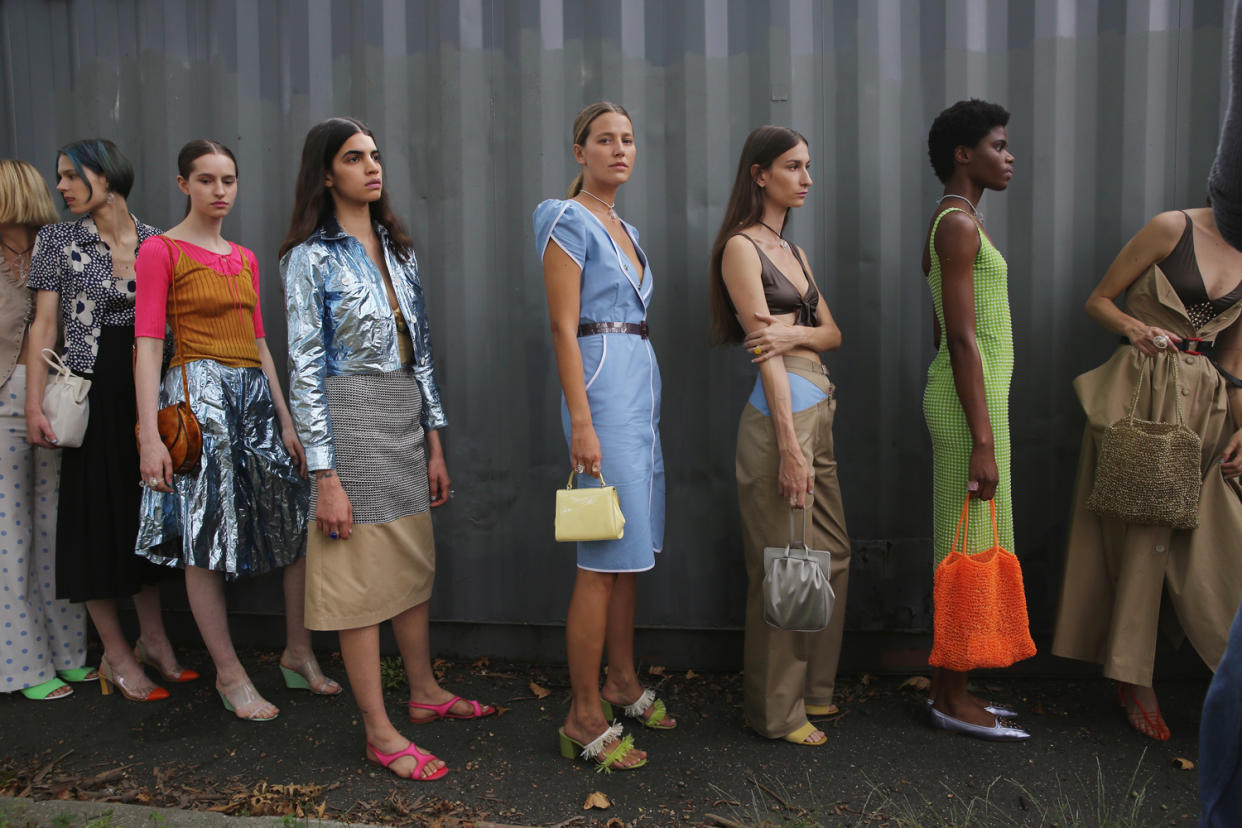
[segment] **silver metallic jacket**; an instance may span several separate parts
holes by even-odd
[[[280,263],[285,292],[290,372],[290,406],[297,433],[304,447],[309,470],[335,468],[335,454],[324,377],[398,371],[402,366],[396,325],[383,279],[360,241],[343,231],[332,216],[305,241],[287,253]],[[376,225],[398,304],[408,324],[414,348],[412,371],[422,395],[421,423],[426,432],[447,425],[433,369],[432,341],[415,258],[403,260],[393,254],[386,229]]]

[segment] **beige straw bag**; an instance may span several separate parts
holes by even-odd
[[[1202,448],[1201,436],[1185,426],[1178,380],[1178,354],[1172,351],[1167,354],[1172,371],[1177,417],[1177,424],[1141,420],[1134,417],[1145,373],[1141,368],[1128,415],[1116,421],[1105,430],[1097,460],[1094,484],[1086,505],[1095,514],[1132,523],[1194,530],[1199,524],[1198,510],[1202,480],[1200,468]]]

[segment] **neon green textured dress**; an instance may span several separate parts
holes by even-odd
[[[987,408],[991,424],[999,482],[994,496],[1001,547],[1015,554],[1011,478],[1011,448],[1008,413],[1008,399],[1014,361],[1011,317],[1007,288],[1007,263],[980,228],[980,246],[973,265],[976,335],[983,372]],[[935,233],[942,218],[951,211],[967,212],[956,207],[943,210],[936,218],[931,230],[928,280],[941,333],[939,349],[928,370],[928,380],[924,396],[924,414],[933,444],[934,533],[935,565],[939,565],[949,553],[967,490],[969,462],[973,441],[954,382],[944,322],[940,263],[934,246]],[[992,546],[990,513],[986,501],[971,500],[967,554],[985,551]]]

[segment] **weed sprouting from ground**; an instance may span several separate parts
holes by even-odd
[[[1016,779],[996,777],[980,796],[960,796],[945,784],[945,803],[933,803],[921,794],[914,800],[909,795],[893,793],[867,778],[871,790],[856,826],[881,824],[901,828],[992,828],[996,826],[1034,826],[1040,828],[1146,828],[1141,814],[1150,778],[1139,781],[1139,774],[1146,750],[1122,790],[1111,789],[1097,755],[1094,779],[1076,778],[1078,791],[1067,791],[1065,781],[1057,773],[1055,794],[1049,799],[1041,799]]]
[[[407,683],[407,677],[402,659],[398,657],[383,657],[381,661],[381,683],[384,690],[395,690],[405,687]]]

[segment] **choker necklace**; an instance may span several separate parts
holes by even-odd
[[[981,213],[977,208],[976,204],[971,202],[969,199],[962,195],[951,193],[947,193],[937,200],[936,204],[938,205],[946,199],[951,197],[961,199],[970,205],[974,217],[981,223],[983,222],[983,217]]]
[[[783,234],[774,229],[764,221],[760,220],[758,222],[779,238],[779,246],[783,249],[788,249],[790,244],[783,238]]]
[[[615,202],[609,203],[583,188],[580,188],[579,192],[589,196],[605,206],[608,210],[608,217],[615,220],[621,219],[614,209]]]

